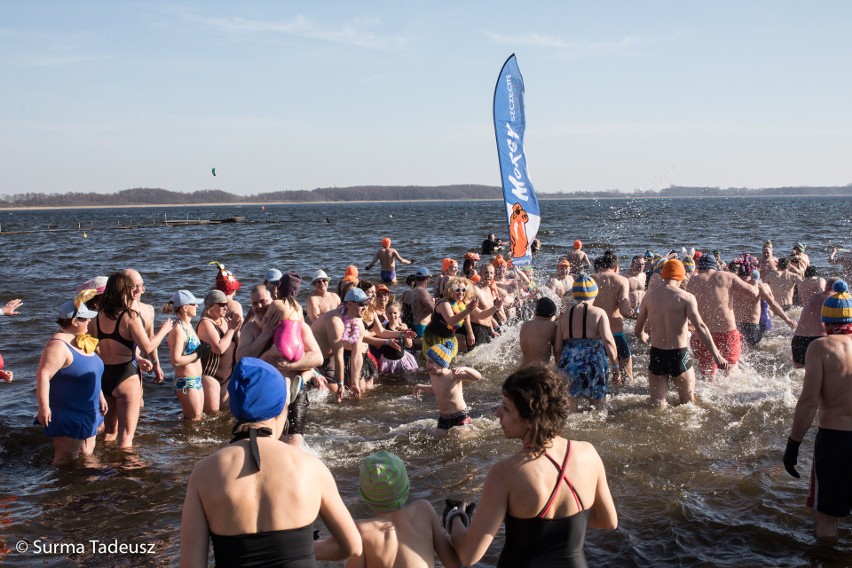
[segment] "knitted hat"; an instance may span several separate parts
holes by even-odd
[[[426,355],[436,364],[444,368],[449,368],[451,362],[453,357],[453,345],[452,341],[448,341],[443,344],[435,344],[427,351]]]
[[[682,259],[682,263],[686,272],[690,273],[694,272],[695,268],[695,262],[693,258],[687,256]]]
[[[349,265],[345,270],[345,274],[343,280],[349,282],[353,282],[358,279],[359,274],[358,269],[355,265]]]
[[[374,512],[390,512],[401,508],[406,502],[410,488],[410,484],[404,463],[399,457],[383,450],[370,455],[362,461],[359,471],[360,483],[360,494],[362,498]]]
[[[228,391],[230,398],[230,408],[233,415],[239,422],[258,422],[280,416],[286,407],[288,396],[288,389],[286,381],[275,367],[259,359],[244,356],[234,367],[228,386]]]
[[[828,297],[824,302],[821,311],[821,319],[823,323],[834,324],[847,324],[852,323],[852,297],[849,293],[849,289],[848,285],[845,281],[839,280],[833,284],[834,294]]]
[[[711,254],[704,254],[697,261],[696,263],[698,271],[699,270],[717,269],[717,261],[715,257]]]
[[[669,259],[664,264],[660,272],[660,275],[663,280],[671,280],[682,281],[685,277],[685,268],[682,262],[677,259]]]
[[[806,248],[807,247],[803,244],[801,243],[797,243],[793,246],[793,250],[799,250],[800,252],[804,252]]]
[[[598,293],[598,287],[594,279],[586,273],[581,273],[575,280],[572,289],[572,297],[578,301],[582,301],[594,299]]]
[[[668,259],[664,257],[662,258],[661,258],[653,265],[652,272],[657,273],[659,273],[663,268],[665,264]]]

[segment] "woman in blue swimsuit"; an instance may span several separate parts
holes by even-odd
[[[473,565],[484,556],[501,525],[505,520],[505,543],[496,566],[517,568],[582,567],[587,566],[583,548],[586,528],[614,529],[617,525],[617,515],[607,482],[603,462],[592,445],[586,442],[568,440],[559,436],[568,414],[568,399],[564,377],[541,364],[523,368],[508,377],[502,387],[502,402],[496,412],[505,437],[522,441],[522,447],[516,454],[493,465],[486,476],[476,515],[470,520],[461,508],[445,513],[445,521],[455,549],[464,566]]]
[[[81,453],[91,455],[95,446],[95,437],[103,423],[103,415],[107,410],[107,402],[101,390],[101,383],[104,365],[100,358],[94,351],[97,342],[86,334],[90,319],[96,317],[98,313],[88,309],[81,301],[78,308],[73,301],[68,301],[61,306],[57,320],[60,329],[55,332],[45,345],[36,373],[36,388],[38,403],[37,422],[43,426],[47,436],[52,438],[55,452],[53,464],[58,465],[75,458]]]
[[[163,313],[176,313],[176,323],[168,337],[168,342],[171,362],[175,370],[174,389],[183,411],[184,418],[188,420],[200,420],[203,414],[204,400],[202,389],[202,354],[199,350],[201,342],[191,323],[192,318],[196,315],[197,305],[200,303],[192,293],[186,290],[179,290],[163,308]]]

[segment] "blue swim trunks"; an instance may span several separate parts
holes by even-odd
[[[422,338],[425,331],[428,326],[427,324],[414,324],[413,329],[415,331],[417,339],[418,338]]]
[[[628,359],[631,357],[631,351],[623,333],[613,333],[614,338],[617,350],[617,359],[620,361]]]
[[[380,275],[383,282],[387,284],[393,283],[396,279],[396,271],[381,271]]]

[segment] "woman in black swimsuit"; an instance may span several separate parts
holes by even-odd
[[[546,567],[587,566],[583,549],[586,528],[614,529],[617,525],[617,515],[607,482],[603,463],[593,446],[586,442],[568,440],[559,436],[568,413],[568,402],[565,379],[547,367],[536,365],[523,368],[508,377],[502,387],[502,402],[496,413],[505,437],[522,441],[523,446],[518,453],[495,464],[487,473],[477,513],[469,523],[466,514],[460,509],[451,512],[444,517],[456,551],[463,565],[472,565],[483,557],[505,519],[505,542],[497,567]]]
[[[341,560],[361,554],[362,546],[358,529],[339,494],[332,474],[321,460],[279,440],[287,422],[288,387],[285,380],[275,367],[255,358],[243,357],[235,367],[228,385],[230,410],[237,421],[231,443],[198,463],[189,479],[182,517],[180,545],[180,566],[207,566],[211,539],[216,566],[259,567],[317,568],[317,560]],[[314,522],[320,516],[330,536],[315,543],[313,535]]]
[[[96,351],[105,364],[101,386],[108,403],[109,409],[105,417],[105,441],[117,441],[119,447],[131,447],[138,420],[141,403],[141,377],[136,360],[136,346],[144,353],[154,352],[172,328],[173,322],[167,319],[152,339],[147,336],[139,313],[131,309],[134,287],[131,277],[121,273],[113,273],[109,277],[103,294],[100,298],[100,312],[90,323],[88,330],[100,340]]]

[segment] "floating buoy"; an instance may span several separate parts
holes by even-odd
[[[87,236],[86,232],[83,232],[82,234],[83,238],[87,238]]]

